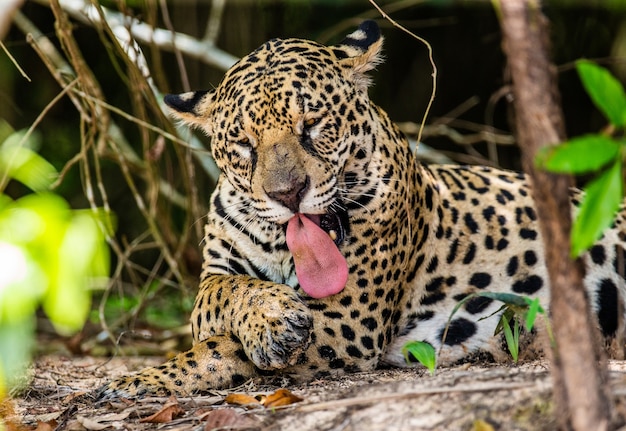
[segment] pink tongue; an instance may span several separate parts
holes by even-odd
[[[304,215],[298,213],[289,220],[286,233],[287,245],[293,256],[296,269],[296,274],[301,288],[310,296],[314,298],[323,298],[340,292],[345,287],[348,276],[347,262],[327,233],[323,231],[320,227]]]

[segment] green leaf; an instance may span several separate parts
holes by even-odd
[[[535,302],[537,307],[537,312],[540,314],[545,314],[545,310],[544,309],[540,304],[537,298],[533,299],[525,296],[523,297],[526,302],[528,307],[533,307]]]
[[[606,69],[586,60],[579,60],[576,64],[577,70],[584,87],[596,106],[613,125],[620,127],[626,126],[626,96],[623,87],[619,81]]]
[[[572,229],[572,248],[571,253],[572,257],[576,257],[589,248],[600,238],[604,230],[610,226],[622,201],[623,193],[622,168],[621,159],[617,159],[609,169],[599,175],[587,185],[580,209]]]
[[[406,344],[403,348],[403,353],[406,361],[410,364],[409,353],[429,370],[431,374],[434,374],[436,363],[436,353],[434,347],[429,343],[421,341],[414,341]]]
[[[516,294],[511,293],[497,292],[477,292],[476,296],[484,297],[496,300],[508,305],[511,306],[526,308],[528,304],[527,303],[524,296]]]
[[[514,323],[514,327],[512,329],[510,326],[509,320],[504,314],[501,320],[505,337],[509,351],[513,358],[514,362],[518,362],[519,350],[519,324],[516,318],[513,319]]]
[[[529,299],[529,306],[528,310],[526,314],[525,325],[528,332],[532,331],[536,318],[538,312],[543,313],[543,309],[539,303],[539,298],[535,298],[535,299],[531,301]]]
[[[46,160],[30,148],[38,145],[32,141],[36,139],[31,135],[29,139],[23,140],[25,132],[15,132],[0,145],[0,172],[6,172],[9,177],[19,181],[34,191],[42,191],[48,189],[58,176],[56,169]]]
[[[562,173],[579,174],[599,170],[618,157],[621,146],[620,142],[602,135],[584,135],[586,136],[577,137],[556,146],[550,146],[542,148],[538,153],[535,160],[537,165],[549,171],[557,173]]]

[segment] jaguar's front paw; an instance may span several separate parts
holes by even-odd
[[[299,300],[286,299],[281,301],[276,301],[272,304],[265,303],[263,307],[259,307],[256,312],[248,317],[248,328],[244,331],[240,331],[240,338],[249,357],[258,368],[266,370],[281,369],[295,364],[307,348],[310,342],[310,334],[313,323],[312,315],[306,306]]]

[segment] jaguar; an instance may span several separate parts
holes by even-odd
[[[254,377],[272,375],[303,381],[374,369],[382,365],[403,367],[417,365],[414,356],[406,360],[401,348],[409,341],[424,341],[436,348],[439,365],[480,358],[504,361],[508,356],[501,337],[493,335],[502,313],[501,303],[489,297],[468,296],[476,292],[505,292],[536,298],[547,305],[550,293],[542,240],[528,176],[520,173],[483,166],[429,165],[417,161],[406,138],[383,110],[368,99],[369,72],[382,62],[382,35],[375,21],[366,21],[336,45],[328,46],[296,38],[270,40],[235,64],[215,89],[165,96],[174,118],[211,136],[211,153],[222,173],[211,198],[203,245],[203,267],[191,321],[194,346],[163,364],[113,381],[101,388],[102,397],[134,397],[146,394],[187,394],[236,386]],[[615,337],[621,323],[625,286],[623,262],[626,211],[622,207],[612,227],[584,256],[586,290],[601,333],[608,339]],[[574,213],[582,192],[572,189],[572,209]]]

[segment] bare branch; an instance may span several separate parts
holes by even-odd
[[[224,71],[228,70],[238,59],[238,58],[218,48],[183,33],[173,33],[168,30],[153,27],[135,18],[129,17],[106,8],[102,8],[106,21],[111,28],[123,28],[129,30],[133,39],[138,42],[157,45],[161,49],[168,51],[178,50],[191,57]],[[60,0],[61,7],[72,17],[91,26],[98,26],[102,24],[97,8],[85,0]],[[50,5],[50,0],[34,0],[45,5]]]
[[[11,26],[12,21],[14,13],[19,10],[24,0],[3,0],[0,4],[0,42],[8,32]]]
[[[225,5],[225,0],[213,0],[211,3],[211,11],[209,17],[205,34],[202,42],[212,45],[216,43],[221,27],[221,22]]]

